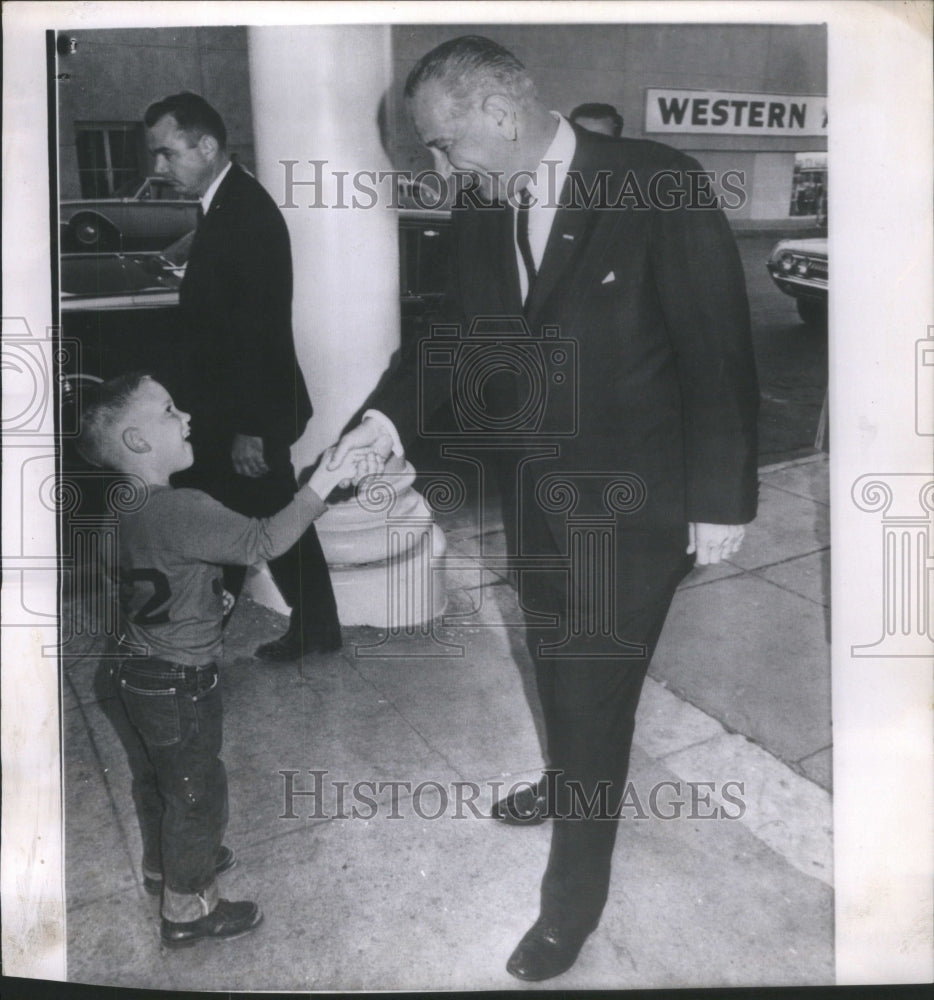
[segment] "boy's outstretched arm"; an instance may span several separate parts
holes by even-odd
[[[168,546],[184,544],[186,555],[203,561],[227,565],[249,565],[281,555],[294,545],[312,522],[328,510],[324,499],[341,481],[382,471],[383,464],[379,456],[366,449],[361,448],[348,451],[334,470],[328,468],[333,450],[327,451],[307,484],[299,488],[292,501],[278,513],[266,518],[250,518],[232,511],[201,491],[188,489],[175,490],[169,502],[173,504],[173,509],[166,523],[172,526],[166,537]],[[185,524],[184,533],[178,530],[178,524]]]

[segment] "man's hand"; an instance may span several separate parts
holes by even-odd
[[[231,614],[234,608],[236,601],[236,599],[232,593],[225,589],[222,591],[223,613],[225,618]]]
[[[261,477],[269,471],[264,459],[262,437],[235,434],[231,450],[231,457],[234,469],[238,474],[253,478]]]
[[[745,525],[726,525],[702,523],[689,523],[689,544],[686,550],[688,554],[696,553],[696,563],[700,565],[715,564],[735,553],[740,549],[745,533]]]
[[[392,452],[393,446],[392,437],[380,422],[368,417],[355,428],[344,435],[337,444],[328,464],[328,469],[333,470],[340,466],[351,451],[362,450],[372,452],[376,457],[378,466],[383,465]],[[358,462],[357,471],[352,481],[357,486],[367,473],[367,462]],[[339,484],[343,487],[350,485],[351,480],[345,479]]]

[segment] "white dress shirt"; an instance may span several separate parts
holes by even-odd
[[[204,216],[208,213],[211,203],[218,188],[225,177],[232,167],[232,163],[228,162],[224,168],[213,181],[204,194],[201,199],[201,205]]]
[[[549,146],[526,188],[532,197],[528,213],[529,243],[536,270],[540,270],[541,265],[560,200],[560,196],[576,149],[576,137],[570,123],[557,112],[551,111],[552,115],[558,120],[558,128]],[[518,245],[514,220],[514,238],[520,282],[521,301],[525,302],[528,294],[529,282],[525,267]]]

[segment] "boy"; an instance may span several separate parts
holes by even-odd
[[[327,467],[330,452],[288,506],[270,518],[253,519],[237,514],[198,490],[171,488],[169,477],[193,464],[189,415],[177,410],[167,390],[146,374],[126,374],[103,384],[84,408],[78,448],[90,463],[139,477],[149,489],[144,505],[120,518],[120,573],[122,640],[137,654],[120,661],[113,673],[121,701],[140,739],[128,752],[143,842],[144,885],[152,894],[162,890],[161,939],[168,948],[189,945],[206,938],[231,938],[252,931],[263,919],[258,905],[250,901],[232,902],[219,898],[216,876],[235,864],[234,852],[221,844],[228,816],[226,771],[219,755],[222,739],[222,711],[218,669],[225,604],[221,566],[273,558],[290,548],[326,507],[324,499],[338,483],[364,470],[379,471],[379,459],[358,452],[332,472]]]

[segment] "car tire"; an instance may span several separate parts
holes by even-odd
[[[76,247],[82,252],[109,252],[119,249],[119,234],[113,225],[99,216],[87,213],[75,215],[69,224],[69,231]]]
[[[798,314],[802,321],[808,326],[817,329],[827,328],[827,308],[826,303],[810,298],[797,298],[796,303]]]

